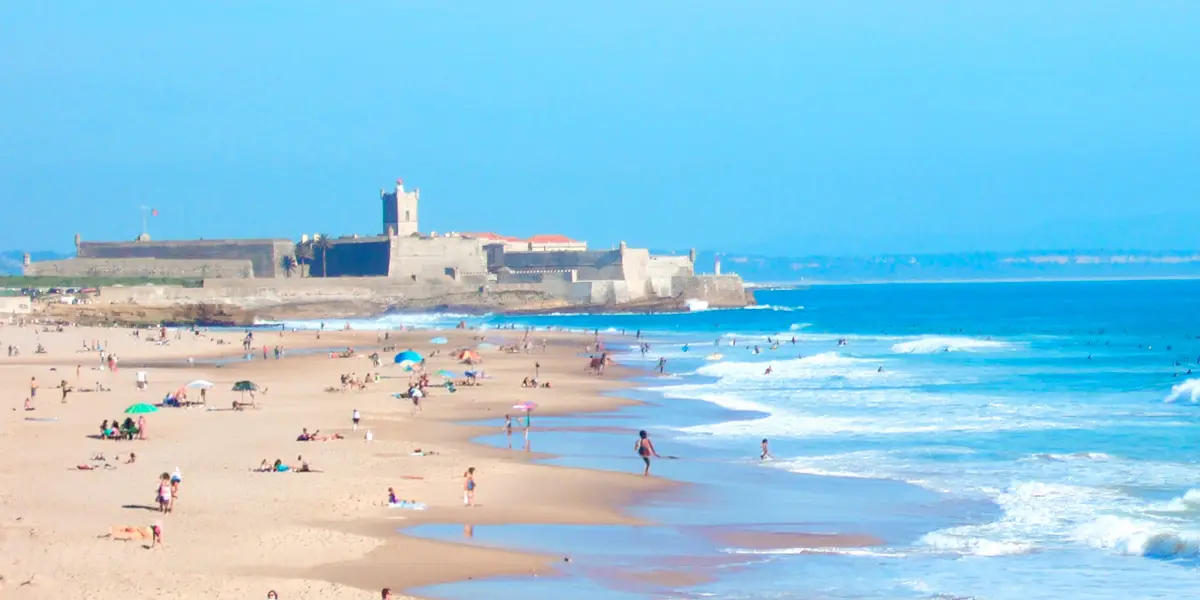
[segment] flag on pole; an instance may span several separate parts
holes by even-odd
[[[152,209],[151,212],[151,216],[158,216],[159,214],[159,213],[157,209]]]

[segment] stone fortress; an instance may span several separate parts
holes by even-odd
[[[748,298],[738,276],[696,275],[694,250],[687,256],[654,256],[647,249],[628,248],[623,241],[617,248],[596,251],[583,242],[559,235],[538,235],[524,240],[490,233],[420,233],[418,217],[420,190],[407,191],[399,179],[392,191],[381,190],[382,234],[373,236],[346,236],[322,239],[303,236],[299,243],[285,239],[250,239],[154,241],[144,234],[132,242],[84,242],[76,235],[76,258],[26,263],[25,275],[180,278],[203,279],[202,289],[176,290],[121,288],[131,301],[175,298],[179,301],[216,301],[264,294],[282,301],[305,301],[333,294],[380,295],[403,305],[405,299],[434,303],[439,296],[454,295],[455,304],[472,303],[468,297],[502,293],[520,293],[542,297],[541,307],[582,308],[637,304],[678,305],[695,299],[716,306],[743,306]]]

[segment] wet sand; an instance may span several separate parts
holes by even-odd
[[[614,370],[602,378],[586,374],[580,354],[591,336],[539,332],[532,355],[481,351],[488,376],[481,387],[459,387],[457,394],[437,389],[417,414],[409,401],[390,396],[406,387],[408,375],[383,352],[384,365],[376,370],[365,356],[383,344],[442,354],[428,358],[427,370],[449,369],[461,375],[464,366],[449,355],[455,347],[478,344],[473,331],[395,333],[380,345],[375,332],[297,332],[255,331],[255,359],[242,361],[241,332],[223,332],[197,338],[188,333],[164,346],[133,337],[127,328],[68,328],[61,332],[9,326],[0,327],[0,345],[19,344],[21,357],[0,356],[0,389],[6,390],[0,409],[0,454],[9,457],[0,468],[0,591],[18,597],[70,595],[104,600],[157,597],[254,598],[274,588],[282,598],[371,598],[384,586],[399,590],[464,579],[550,573],[564,558],[418,538],[396,534],[398,528],[424,524],[639,524],[621,508],[639,497],[674,485],[656,477],[530,464],[540,454],[524,451],[520,425],[514,428],[514,451],[472,444],[469,439],[498,430],[514,402],[535,401],[531,447],[538,448],[538,416],[609,410],[633,402],[604,394],[623,386]],[[101,420],[126,417],[121,412],[132,403],[157,401],[195,378],[214,382],[207,404],[220,410],[165,408],[146,416],[148,440],[118,441],[96,439]],[[148,526],[162,520],[165,547],[149,549],[145,542],[121,542],[101,537],[113,526]],[[153,504],[158,475],[178,467],[184,476],[173,515],[160,515]],[[242,395],[229,391],[234,381],[249,379],[269,391],[257,395],[257,408],[234,412],[227,407]],[[339,385],[339,374],[376,372],[385,378],[362,391],[322,391]],[[99,340],[122,359],[117,373],[99,369],[99,354],[78,352],[84,340]],[[262,460],[297,465],[301,455],[318,473],[254,473]],[[463,471],[476,467],[478,507],[463,507]],[[395,487],[398,497],[428,504],[427,512],[386,508],[387,487]],[[354,346],[360,354],[352,359],[301,353],[301,349]],[[523,389],[520,379],[533,375],[535,361],[553,389]],[[296,442],[304,428],[346,437],[340,441]],[[76,389],[102,383],[110,392],[69,392],[65,405],[56,386],[63,380]],[[41,383],[32,412],[22,410],[32,376]],[[262,345],[282,344],[292,355],[262,360]],[[488,342],[519,339],[520,332],[487,332]],[[135,390],[135,373],[145,370],[150,382],[147,391]],[[349,416],[356,407],[362,414],[361,429],[353,432]],[[449,337],[448,345],[430,345],[433,335]],[[466,421],[494,423],[495,428],[457,424]],[[40,339],[49,353],[32,354]],[[79,464],[98,466],[94,471],[77,470]],[[107,461],[88,460],[102,452]]]

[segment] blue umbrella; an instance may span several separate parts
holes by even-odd
[[[395,363],[400,363],[406,361],[417,363],[421,362],[424,358],[418,353],[411,350],[406,350],[395,355],[394,360]]]
[[[438,336],[440,337],[435,337],[430,340],[430,343],[435,344],[439,344],[439,345],[448,343],[448,339],[445,337]]]

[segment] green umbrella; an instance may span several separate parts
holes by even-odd
[[[232,391],[237,391],[242,393],[242,397],[244,400],[245,392],[249,391],[251,392],[256,391],[260,388],[254,383],[247,380],[235,382],[232,388]]]
[[[457,376],[455,373],[448,370],[442,369],[437,372],[437,375],[449,378],[453,378]]]
[[[152,413],[157,412],[158,408],[152,404],[142,403],[130,405],[124,412],[127,414],[135,414]]]

